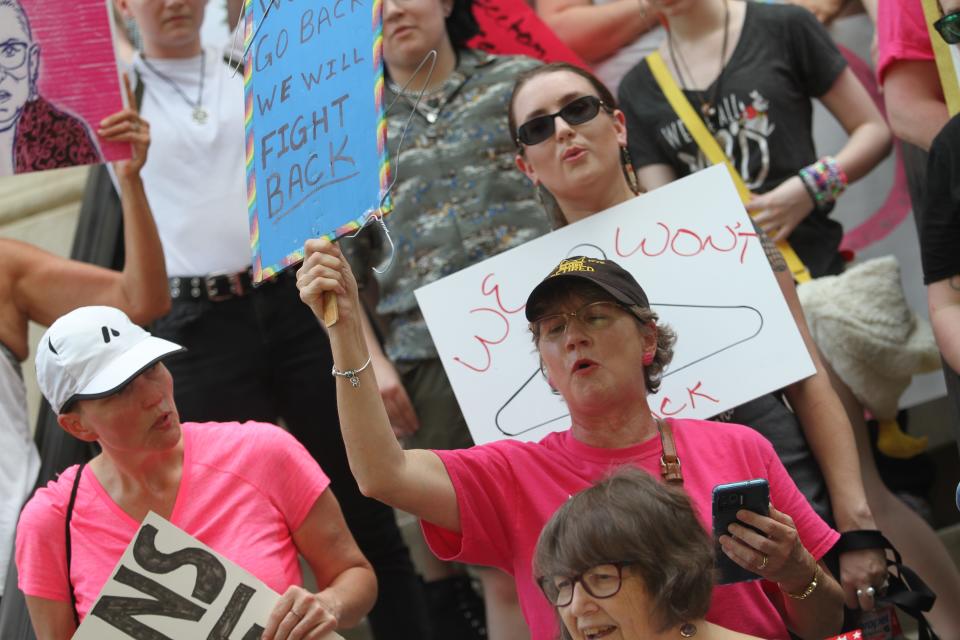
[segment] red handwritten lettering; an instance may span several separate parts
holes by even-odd
[[[677,255],[683,257],[691,257],[700,254],[703,250],[704,246],[700,236],[690,229],[680,228],[674,235],[671,245],[672,251]],[[685,253],[678,248],[678,240],[684,237],[688,237],[694,240],[693,250]]]
[[[745,255],[748,245],[750,244],[748,240],[743,243],[743,245],[740,256],[740,263],[743,264],[744,263]],[[756,238],[757,234],[754,232],[739,232],[738,236],[746,238]]]
[[[488,308],[475,308],[470,311],[471,314],[481,312],[493,313],[503,321],[504,325],[503,336],[494,339],[482,337],[478,335],[473,336],[479,343],[483,349],[486,357],[486,363],[482,365],[473,365],[456,356],[452,359],[469,369],[479,373],[483,373],[489,369],[492,363],[492,358],[490,349],[490,345],[496,345],[502,343],[509,336],[510,328],[509,320],[499,310]]]
[[[641,250],[646,257],[656,257],[663,254],[667,250],[670,245],[670,237],[671,233],[669,227],[660,221],[656,224],[663,229],[665,234],[663,247],[659,251],[652,253],[647,251],[646,246],[647,238],[643,238],[637,246],[631,252],[624,253],[620,246],[620,227],[617,228],[615,234],[615,251],[621,257],[626,258]]]
[[[673,229],[665,222],[657,222],[656,226],[663,230],[663,246],[655,250],[648,250],[649,237],[642,237],[632,248],[624,246],[626,231],[618,226],[615,231],[614,250],[620,258],[628,258],[640,251],[647,257],[658,257],[668,252],[679,257],[696,257],[712,250],[720,254],[732,252],[741,244],[740,255],[740,264],[744,262],[749,239],[757,237],[755,232],[740,231],[741,223],[737,222],[734,226],[724,225],[719,233],[720,237],[728,237],[730,241],[729,246],[717,241],[712,234],[702,235],[703,229],[699,231],[684,227]]]
[[[500,310],[508,314],[513,314],[525,309],[525,304],[522,304],[514,309],[509,309],[504,306],[500,296],[500,284],[494,284],[492,288],[488,289],[488,282],[494,275],[492,272],[483,279],[481,286],[481,293],[485,296],[493,295]]]
[[[702,385],[702,381],[698,381],[693,388],[687,387],[687,390],[691,406],[694,410],[696,407],[696,397],[700,397],[715,403],[719,403],[719,401],[715,398],[699,391]]]
[[[676,415],[681,412],[687,407],[686,403],[680,406],[680,408],[675,411],[668,411],[667,408],[672,402],[669,397],[664,397],[660,405],[660,413],[667,416],[672,416]]]
[[[724,248],[718,247],[714,241],[712,234],[708,235],[707,236],[704,242],[704,247],[708,246],[719,252],[723,253],[731,251],[736,248],[738,242],[738,238],[734,229],[738,229],[740,227],[740,223],[738,221],[733,229],[729,225],[725,225],[724,228],[730,234],[732,242],[729,248]]]

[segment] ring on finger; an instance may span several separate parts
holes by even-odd
[[[768,555],[764,554],[762,554],[762,558],[760,563],[757,568],[761,571],[765,569],[768,563],[769,559]]]
[[[296,616],[297,618],[302,619],[303,617],[303,615],[296,611],[292,609],[291,609],[287,612]]]
[[[868,597],[872,598],[874,597],[876,593],[876,589],[872,586],[868,586],[864,591],[864,595],[868,596]]]

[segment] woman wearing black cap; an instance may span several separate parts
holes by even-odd
[[[726,554],[738,564],[759,574],[764,580],[724,585],[715,590],[706,619],[721,626],[766,638],[788,638],[788,628],[805,638],[822,638],[838,631],[842,616],[842,591],[818,560],[839,537],[814,512],[791,480],[768,442],[745,426],[676,419],[659,421],[652,415],[646,396],[657,391],[663,369],[672,356],[674,336],[649,307],[645,293],[632,276],[613,262],[580,257],[563,261],[537,286],[527,301],[526,312],[547,380],[567,401],[572,426],[534,443],[502,441],[457,451],[404,450],[397,444],[377,389],[360,322],[356,282],[338,247],[324,240],[310,240],[306,246],[306,259],[297,276],[302,298],[322,320],[322,297],[327,291],[338,294],[339,320],[328,328],[336,367],[338,408],[350,464],[363,493],[420,517],[430,548],[442,558],[499,567],[514,576],[526,620],[535,640],[557,637],[556,617],[533,580],[531,561],[538,534],[553,512],[572,494],[592,484],[615,466],[630,463],[670,482],[682,482],[704,523],[711,520],[711,491],[716,484],[759,478],[768,480],[772,505],[769,518],[741,511],[739,520],[764,532],[763,536],[737,523],[719,540]],[[601,634],[614,638],[612,627]]]

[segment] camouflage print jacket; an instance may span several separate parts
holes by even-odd
[[[385,218],[397,251],[392,267],[382,275],[373,273],[371,266],[386,267],[390,250],[378,227],[369,227],[359,237],[342,241],[361,287],[375,276],[379,290],[376,324],[383,330],[387,355],[394,361],[436,358],[436,351],[414,296],[415,289],[548,232],[551,225],[528,180],[514,165],[516,148],[508,133],[507,106],[515,75],[540,63],[526,57],[492,56],[478,50],[460,50],[457,68],[450,76],[433,104],[441,107],[432,125],[424,108],[414,115],[404,138],[399,165],[396,161],[397,144],[415,100],[400,96],[388,115],[388,141],[392,171],[399,176],[392,192],[393,211]],[[392,103],[397,96],[387,89],[386,104]]]

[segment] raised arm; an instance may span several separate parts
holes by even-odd
[[[331,490],[327,489],[319,497],[301,526],[294,533],[293,538],[298,550],[310,565],[320,590],[314,594],[299,586],[292,586],[285,592],[272,611],[263,635],[266,639],[294,637],[318,638],[336,629],[356,626],[372,607],[377,597],[377,582],[371,566],[358,547],[345,522],[339,505]]]
[[[125,262],[121,272],[58,257],[26,244],[16,244],[18,274],[13,289],[14,303],[29,319],[42,324],[50,324],[58,317],[80,306],[91,305],[107,305],[119,308],[129,315],[134,322],[145,324],[166,313],[171,305],[162,247],[139,174],[145,161],[150,140],[149,125],[132,109],[126,109],[106,118],[101,124],[99,135],[108,141],[130,143],[134,153],[130,161],[117,162],[115,166],[120,185],[123,211]],[[128,100],[134,105],[132,94],[125,77]]]
[[[370,366],[356,374],[357,386],[346,378],[337,376],[337,404],[344,441],[351,470],[363,494],[453,531],[460,532],[460,522],[455,490],[446,469],[437,455],[425,450],[403,450],[394,435],[379,391],[375,373]],[[334,363],[339,371],[360,369],[369,359],[355,279],[349,265],[337,245],[325,240],[309,240],[305,246],[305,260],[296,277],[301,297],[322,323],[322,295],[326,292],[336,293],[339,317],[336,323],[328,327]]]
[[[537,13],[556,35],[587,62],[594,63],[609,57],[657,24],[656,13],[648,9],[646,0],[618,0],[598,5],[588,0],[537,0],[536,5]]]

